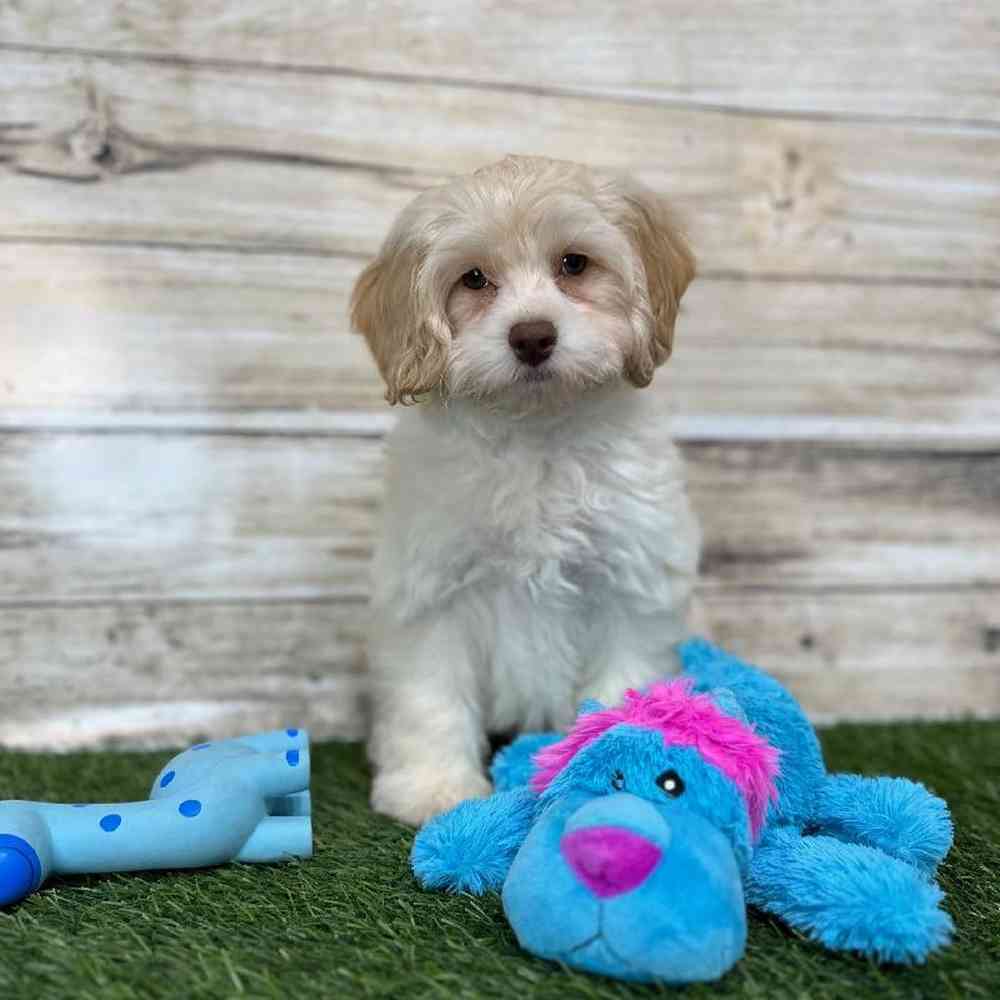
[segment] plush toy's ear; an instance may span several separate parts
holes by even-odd
[[[754,849],[746,809],[739,796],[733,798],[730,804],[724,807],[716,818],[719,828],[729,839],[741,874],[745,876],[749,869]]]
[[[595,699],[585,699],[579,706],[577,710],[577,718],[597,712],[605,710],[607,706],[604,705],[599,701]]]
[[[742,706],[733,691],[728,688],[714,688],[707,692],[725,714],[749,725],[749,720]]]
[[[450,811],[432,819],[417,833],[411,853],[411,866],[416,877],[425,888],[480,894],[501,888],[513,861],[537,814],[539,799],[530,789],[524,787],[496,793],[489,798],[466,800]]]
[[[490,774],[497,792],[525,786],[529,784],[535,768],[533,758],[537,752],[547,746],[560,740],[563,735],[556,733],[527,733],[519,736],[506,746],[500,749],[494,757],[490,769]]]

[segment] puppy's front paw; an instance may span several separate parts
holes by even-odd
[[[435,815],[450,809],[465,799],[486,797],[492,793],[492,785],[481,772],[470,769],[453,770],[408,768],[394,771],[380,772],[374,779],[371,796],[371,806],[377,811],[408,825],[420,826]]]

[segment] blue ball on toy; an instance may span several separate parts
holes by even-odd
[[[29,894],[36,886],[40,880],[41,867],[36,854],[29,844],[20,838],[7,835],[0,837],[0,907],[14,902]]]

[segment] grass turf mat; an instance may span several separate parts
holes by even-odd
[[[312,749],[316,856],[311,862],[272,866],[229,866],[207,871],[82,877],[55,881],[20,905],[0,913],[0,996],[4,998],[96,998],[344,997],[640,997],[671,993],[687,998],[710,997],[808,998],[996,997],[1000,983],[1000,723],[958,723],[835,727],[822,733],[830,769],[912,776],[948,799],[956,821],[957,843],[939,874],[957,929],[954,945],[920,968],[885,968],[855,957],[832,954],[795,936],[775,921],[752,915],[746,958],[720,983],[678,989],[636,986],[570,972],[520,953],[496,897],[456,897],[419,891],[406,862],[412,833],[370,813],[366,805],[367,774],[360,746],[329,744]],[[144,799],[153,775],[169,754],[101,752],[64,755],[0,752],[0,797],[74,801]]]

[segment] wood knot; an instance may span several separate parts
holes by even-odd
[[[772,247],[781,254],[791,251],[798,255],[818,240],[844,243],[850,237],[843,225],[838,207],[842,196],[840,186],[829,163],[825,161],[819,150],[811,150],[798,141],[799,136],[783,135],[775,144],[765,144],[752,151],[753,158],[748,163],[752,191],[743,204],[759,245]]]
[[[1000,627],[996,626],[987,626],[982,629],[982,645],[985,652],[990,653],[1000,652]]]
[[[80,121],[71,127],[17,147],[11,158],[12,168],[23,173],[74,181],[97,181],[116,175],[147,169],[180,166],[199,158],[190,151],[170,150],[134,136],[113,121],[109,102],[98,95],[93,84],[86,86],[88,108]]]

